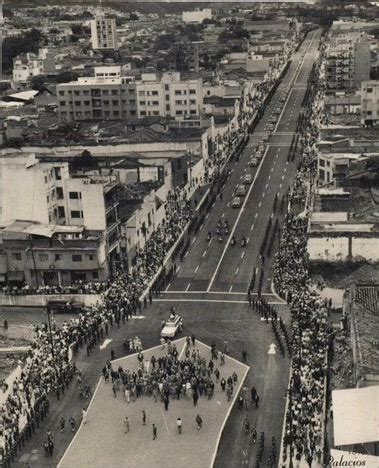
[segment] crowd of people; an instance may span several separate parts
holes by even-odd
[[[86,345],[88,356],[96,343],[100,341],[114,323],[124,322],[141,308],[141,295],[150,285],[155,275],[163,265],[165,257],[191,218],[192,208],[186,189],[178,188],[169,192],[165,206],[166,218],[146,240],[144,247],[136,250],[136,262],[130,271],[118,270],[109,281],[88,283],[78,281],[69,286],[45,286],[33,287],[26,285],[3,286],[1,290],[3,294],[19,295],[34,294],[103,294],[103,302],[83,309],[76,317],[64,322],[60,328],[53,322],[51,336],[46,323],[35,327],[35,334],[31,349],[22,363],[22,372],[11,388],[6,390],[6,401],[0,405],[0,462],[8,467],[27,439],[31,437],[39,423],[46,415],[49,409],[49,395],[54,392],[58,400],[64,393],[76,373],[75,365],[71,360],[71,353],[75,353],[79,347]],[[219,369],[215,369],[200,356],[195,351],[183,360],[179,360],[171,353],[156,366],[148,375],[144,374],[142,390],[154,393],[154,388],[163,389],[164,401],[169,401],[170,396],[190,395],[195,400],[200,395],[212,397],[215,384],[213,377],[218,382]],[[219,173],[230,155],[230,151],[237,138],[247,131],[248,119],[244,120],[243,128],[236,127],[227,138],[231,149],[222,148],[212,154],[207,163],[205,182],[213,181],[213,175]],[[259,84],[258,94],[247,103],[250,117],[264,105],[264,100],[273,82]],[[219,384],[229,400],[232,396],[236,376],[231,376],[226,380],[221,378]],[[137,393],[137,386],[133,376],[123,371],[120,380]],[[46,450],[50,455],[53,446],[47,438]],[[220,366],[223,361],[223,353],[220,354]]]
[[[225,364],[225,357],[223,352],[216,350],[216,344],[212,345],[210,360],[200,354],[200,350],[196,346],[196,339],[194,335],[187,337],[184,355],[181,359],[175,344],[169,341],[162,346],[168,353],[158,357],[152,355],[150,359],[145,359],[142,351],[137,354],[138,366],[136,371],[124,370],[121,365],[117,369],[113,369],[111,361],[107,361],[102,371],[105,382],[111,382],[114,397],[121,393],[127,404],[143,396],[153,397],[155,401],[160,401],[164,404],[165,410],[169,409],[170,400],[183,398],[192,399],[193,405],[197,406],[198,399],[202,396],[212,400],[216,385],[224,392],[228,401],[230,401],[235,392],[235,388],[239,376],[234,372],[225,378],[221,374],[220,370]]]
[[[297,177],[290,190],[288,212],[283,227],[279,249],[276,257],[274,279],[276,291],[287,300],[291,311],[292,329],[292,364],[290,385],[288,393],[288,409],[286,414],[283,457],[283,462],[290,458],[293,462],[303,460],[311,467],[313,462],[321,463],[323,442],[323,429],[322,422],[325,393],[326,357],[328,338],[328,312],[326,303],[315,292],[310,290],[309,283],[307,241],[308,217],[316,166],[314,148],[318,135],[317,126],[320,114],[319,103],[320,91],[314,90],[313,98],[301,139],[300,154]]]
[[[70,359],[70,352],[74,353],[85,343],[88,355],[94,345],[108,333],[110,327],[136,313],[141,306],[140,297],[162,265],[165,256],[191,217],[191,205],[187,198],[187,192],[181,188],[168,193],[166,208],[166,218],[147,241],[145,247],[137,252],[137,261],[131,272],[119,271],[107,285],[107,289],[104,293],[104,301],[93,306],[84,308],[76,317],[66,321],[59,328],[53,321],[51,338],[47,324],[35,326],[32,347],[22,364],[22,373],[8,392],[6,400],[0,407],[0,460],[7,466],[14,458],[21,443],[30,432],[29,427],[34,427],[39,418],[41,402],[48,401],[48,395],[53,392],[59,400],[75,374],[75,366]]]

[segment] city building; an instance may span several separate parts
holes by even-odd
[[[16,220],[0,226],[0,269],[2,273],[0,281],[10,284],[25,283],[32,286],[53,285],[66,286],[78,281],[88,282],[105,280],[109,276],[108,264],[106,256],[106,247],[102,232],[98,230],[87,230],[83,225],[71,226],[48,224],[44,224],[33,221]]]
[[[107,67],[95,67],[95,77],[82,77],[75,81],[70,82],[57,85],[58,111],[59,121],[105,120],[115,120],[133,118],[137,115],[137,107],[136,90],[134,78],[121,76],[121,67],[117,66],[111,66]]]
[[[202,80],[198,78],[182,80],[179,72],[166,72],[160,76],[154,73],[148,74],[142,74],[141,80],[136,82],[136,86],[138,115],[140,117],[152,115],[172,117],[179,120],[200,115],[202,108]]]
[[[212,9],[208,8],[204,9],[197,9],[193,11],[184,11],[182,14],[182,18],[183,22],[188,23],[201,23],[206,19],[212,19],[213,15],[212,14]]]
[[[372,80],[370,81],[363,81],[361,84],[361,123],[364,125],[374,125],[378,123],[379,119],[379,80]]]
[[[81,226],[90,231],[100,231],[103,235],[106,247],[107,259],[112,269],[119,260],[120,246],[118,206],[119,202],[118,197],[120,182],[117,174],[101,173],[95,170],[88,172],[75,168],[68,162],[58,161],[53,157],[42,162],[33,153],[11,158],[2,157],[1,185],[3,189],[1,199],[1,224],[7,223],[15,219],[31,221],[47,225]],[[17,186],[24,188],[20,191],[4,189]]]
[[[96,67],[95,76],[80,78],[76,81],[57,85],[57,97],[59,102],[58,111],[59,121],[101,120],[125,120],[137,117],[156,116],[170,117],[180,120],[200,115],[202,108],[202,82],[200,78],[182,80],[179,72],[167,72],[160,75],[154,73],[142,74],[141,79],[137,81],[130,77],[122,76],[120,67]]]
[[[37,55],[31,52],[19,55],[13,61],[13,87],[17,89],[21,87],[25,87],[29,86],[33,77],[45,74],[55,73],[56,68],[55,53],[52,49],[44,48],[40,48]]]
[[[118,41],[116,27],[116,23],[115,18],[102,16],[96,16],[91,22],[91,36],[92,48],[96,50],[99,49],[118,49]]]

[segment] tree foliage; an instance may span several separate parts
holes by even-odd
[[[38,29],[33,29],[20,36],[12,36],[4,38],[2,46],[2,65],[4,72],[10,72],[13,67],[13,59],[19,55],[23,53],[31,52],[36,53],[41,45],[43,45],[45,39],[43,35]]]

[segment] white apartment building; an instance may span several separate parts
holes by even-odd
[[[45,48],[40,48],[38,54],[30,53],[22,54],[13,59],[13,82],[17,84],[29,84],[32,78],[41,74],[52,73],[56,70],[55,58],[55,54],[51,49]]]
[[[111,18],[103,16],[96,16],[91,22],[91,40],[93,49],[118,49],[118,41],[116,27],[116,23],[115,18]]]
[[[377,124],[379,120],[379,80],[372,80],[368,81],[363,81],[361,84],[361,124],[368,125]]]
[[[142,74],[141,80],[136,82],[136,89],[138,117],[151,116],[165,116],[174,118],[180,120],[200,115],[202,108],[203,101],[202,82],[201,78],[185,80],[181,80],[180,72],[166,72],[160,77],[155,74]]]
[[[135,90],[134,78],[126,77],[122,76],[122,70],[120,66],[109,66],[107,67],[95,67],[95,77],[82,77],[75,81],[57,85],[58,111],[58,116],[61,122],[91,120],[117,120],[137,117],[137,104]]]
[[[167,72],[160,76],[156,74],[142,74],[141,79],[137,81],[130,77],[123,76],[121,68],[116,66],[95,68],[95,77],[81,77],[77,81],[57,85],[58,113],[60,121],[103,120],[125,120],[136,117],[155,116],[171,117],[177,120],[182,120],[200,115],[203,102],[202,83],[201,79],[181,80],[180,72]]]
[[[197,9],[193,11],[187,11],[182,13],[182,18],[183,22],[188,23],[202,23],[204,19],[212,19],[212,9],[208,8],[204,9]]]

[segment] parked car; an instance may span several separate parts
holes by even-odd
[[[174,338],[177,334],[181,332],[183,328],[183,321],[181,316],[177,315],[172,319],[170,317],[170,319],[166,321],[161,331],[161,337],[166,338]]]
[[[245,196],[247,193],[246,186],[243,184],[239,184],[236,189],[236,196],[241,197],[241,196]]]
[[[254,167],[256,167],[258,164],[258,159],[256,157],[252,157],[249,161],[249,166]]]
[[[246,184],[251,184],[252,182],[252,175],[250,174],[245,174],[243,177],[243,183]]]
[[[239,197],[234,197],[232,200],[232,205],[231,203],[232,208],[240,208],[241,206],[241,198]]]

